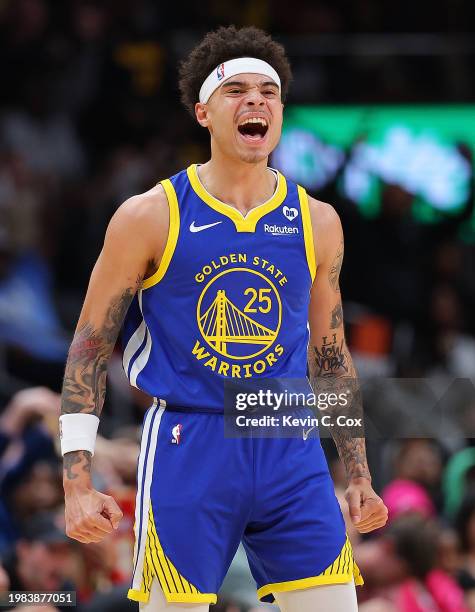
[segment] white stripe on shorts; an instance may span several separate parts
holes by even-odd
[[[134,569],[131,588],[135,590],[140,590],[141,584],[147,534],[149,505],[150,505],[150,493],[159,428],[162,415],[165,409],[162,404],[158,408],[156,398],[154,403],[147,415],[142,436],[138,470],[138,476],[135,515],[135,536],[134,559]],[[145,458],[148,439],[150,439],[149,449],[146,461]],[[142,524],[140,533],[140,516],[142,510]],[[152,420],[153,424],[150,431]]]

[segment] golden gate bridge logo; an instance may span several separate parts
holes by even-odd
[[[273,344],[277,337],[280,328],[281,316],[281,304],[279,295],[274,285],[264,276],[258,272],[246,269],[232,269],[218,275],[206,286],[201,295],[198,305],[198,325],[203,337],[210,346],[222,355],[236,359],[246,359],[260,354]],[[226,290],[221,287],[217,289],[215,297],[204,313],[200,312],[204,296],[208,291],[211,285],[220,277],[234,271],[241,271],[257,275],[266,281],[265,296],[266,303],[260,306],[258,298],[258,290],[252,287],[246,291],[251,293],[251,300],[246,298],[247,305],[240,309],[228,296]],[[272,324],[266,326],[251,316],[254,312],[269,313],[266,317],[274,320]],[[242,351],[232,350],[232,345],[248,345],[248,349],[243,356]],[[275,307],[278,311],[277,324],[275,324]],[[243,311],[247,309],[250,315]],[[236,294],[235,289],[230,292]],[[242,354],[231,354],[238,352]]]

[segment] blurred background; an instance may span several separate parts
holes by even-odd
[[[365,398],[367,415],[391,420],[391,429],[367,442],[374,483],[391,511],[388,527],[363,538],[347,525],[366,584],[358,593],[362,612],[461,612],[475,609],[475,416],[475,274],[474,150],[475,144],[475,4],[470,0],[293,0],[251,0],[233,3],[208,0],[194,4],[145,0],[0,0],[0,431],[0,590],[76,589],[80,610],[135,610],[137,605],[124,600],[131,568],[135,478],[141,419],[150,400],[127,386],[118,346],[109,365],[108,389],[94,463],[96,487],[115,496],[125,513],[119,532],[101,544],[82,545],[64,537],[61,468],[56,439],[60,389],[66,355],[94,261],[98,256],[108,221],[121,202],[192,163],[208,160],[208,133],[195,124],[178,102],[177,64],[210,28],[229,24],[262,26],[286,46],[295,76],[286,108],[283,138],[270,163],[307,188],[312,195],[333,204],[341,216],[346,238],[346,250],[341,282],[349,346],[368,389]],[[214,610],[233,612],[260,609],[244,555],[239,551]],[[424,427],[405,432],[401,416],[418,414],[437,397],[462,418],[448,428],[425,418]],[[323,440],[343,510],[344,476],[330,440]],[[43,612],[61,609],[44,605]]]

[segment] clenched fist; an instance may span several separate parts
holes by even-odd
[[[66,491],[65,502],[66,535],[83,543],[100,542],[108,534],[117,528],[122,517],[122,512],[113,497],[101,493],[92,488],[73,486]]]

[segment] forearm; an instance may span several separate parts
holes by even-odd
[[[315,394],[324,393],[328,394],[333,393],[339,400],[335,403],[329,401],[324,413],[331,417],[332,426],[330,431],[340,457],[345,467],[348,479],[365,478],[371,481],[366,455],[366,448],[363,427],[363,409],[360,385],[355,368],[344,338],[340,338],[339,343],[337,334],[333,334],[329,337],[323,336],[320,346],[313,346],[309,353],[309,360],[310,380]],[[353,423],[361,423],[361,426],[354,427]]]
[[[100,325],[94,325],[87,320],[80,321],[68,354],[62,390],[61,415],[78,414],[86,414],[100,416],[104,402],[106,387],[107,364],[113,349],[126,312],[134,293],[133,289],[128,289],[110,303],[103,321]],[[92,454],[85,450],[75,450],[64,455],[63,466],[63,480],[65,487],[69,484],[83,484],[88,487],[90,483],[91,460]]]
[[[75,414],[82,413],[100,416],[104,401],[106,385],[107,363],[112,349],[100,334],[89,322],[79,326],[69,350],[62,390],[61,414]],[[91,461],[92,457],[91,453],[85,450],[75,450],[64,455],[63,462],[63,481],[65,488],[70,484],[90,486]]]
[[[107,365],[113,346],[110,338],[106,338],[100,330],[95,330],[91,323],[85,323],[78,328],[68,354],[62,390],[61,414],[85,413],[100,416],[105,396]]]

